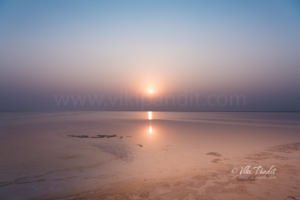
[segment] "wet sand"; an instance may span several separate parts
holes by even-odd
[[[0,197],[7,199],[188,199],[272,199],[288,200],[300,199],[300,133],[300,115],[288,113],[153,113],[153,119],[148,121],[146,112],[126,113],[82,112],[80,113],[1,114],[1,136]]]

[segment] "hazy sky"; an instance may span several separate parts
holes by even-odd
[[[57,1],[53,0],[45,1],[13,1],[0,1],[0,102],[0,110],[28,110],[51,109],[55,108],[53,95],[85,95],[89,93],[106,94],[118,94],[125,90],[132,94],[143,92],[149,85],[153,85],[157,91],[156,98],[173,93],[180,94],[191,89],[206,98],[211,95],[226,95],[239,94],[247,97],[247,105],[239,110],[300,110],[300,1],[294,0],[263,1],[181,0],[128,0],[80,1],[72,0]]]

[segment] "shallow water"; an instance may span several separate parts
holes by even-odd
[[[215,152],[219,154],[225,159],[231,159],[262,150],[271,146],[300,141],[300,113],[212,113],[134,112],[66,112],[64,113],[0,113],[0,155],[1,159],[0,172],[0,197],[7,199],[22,199],[35,198],[80,192],[106,186],[112,183],[123,181],[157,179],[167,177],[176,177],[194,170],[210,168],[215,164],[211,162],[211,157],[207,156],[207,152]]]

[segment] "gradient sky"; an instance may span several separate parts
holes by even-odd
[[[148,0],[64,1],[29,1],[0,1],[0,80],[1,98],[0,111],[35,110],[54,109],[53,96],[59,94],[85,94],[89,92],[105,94],[117,94],[121,91],[128,90],[130,94],[141,93],[148,84],[155,85],[159,96],[181,92],[191,89],[203,95],[218,94],[222,95],[241,94],[248,98],[247,105],[239,110],[275,110],[300,111],[300,2],[296,0],[260,1],[232,1],[210,0],[204,1],[180,0]]]

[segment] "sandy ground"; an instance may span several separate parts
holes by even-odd
[[[274,146],[264,151],[251,154],[236,160],[227,159],[218,153],[214,152],[208,152],[207,156],[211,156],[211,162],[215,164],[208,169],[194,170],[189,173],[179,176],[175,176],[171,178],[143,180],[139,181],[121,182],[102,187],[94,190],[86,191],[58,197],[44,199],[70,199],[74,200],[87,199],[130,199],[134,200],[143,199],[189,200],[200,199],[210,200],[217,199],[239,199],[250,200],[257,199],[290,200],[300,199],[300,170],[299,166],[300,162],[300,143],[289,144]],[[257,173],[255,169],[251,175],[240,172],[241,167],[249,165],[253,167],[259,166],[263,162],[265,170],[269,170],[270,166],[275,166],[276,172],[271,174]]]

